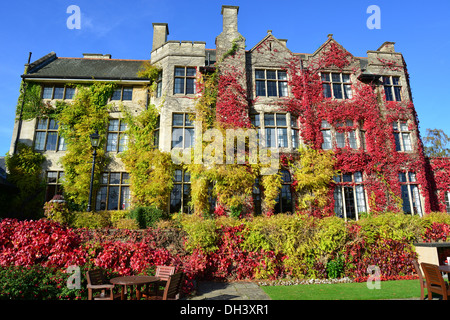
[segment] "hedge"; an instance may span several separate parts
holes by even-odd
[[[182,214],[173,215],[172,220],[156,223],[154,227],[140,230],[72,228],[54,221],[43,219],[35,221],[4,219],[0,221],[0,284],[3,288],[1,299],[86,299],[84,271],[91,268],[101,267],[111,275],[126,275],[152,273],[156,265],[173,265],[187,274],[185,293],[192,291],[197,280],[240,280],[319,279],[348,277],[356,281],[365,281],[368,276],[367,269],[368,265],[378,265],[383,279],[415,278],[415,273],[411,261],[417,257],[412,243],[420,241],[446,241],[450,230],[450,217],[443,213],[432,213],[423,218],[393,213],[386,214],[366,217],[358,221],[345,222],[338,217],[318,218],[300,215],[279,215],[241,219],[226,217],[211,219]],[[69,291],[65,284],[69,276],[66,271],[69,266],[80,266],[83,280],[82,290]]]

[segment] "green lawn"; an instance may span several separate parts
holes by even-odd
[[[419,280],[401,280],[397,281],[384,281],[380,282],[380,289],[369,289],[366,283],[348,283],[326,284],[301,285],[281,286],[262,286],[261,288],[270,296],[272,300],[365,300],[388,299],[397,299],[420,298],[420,287]]]

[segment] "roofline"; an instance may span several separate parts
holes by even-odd
[[[114,58],[108,59],[91,58],[77,57],[57,57],[57,59],[73,59],[84,60],[88,60],[107,61],[125,61],[144,62],[149,61],[151,60],[139,59],[112,59]]]
[[[113,78],[104,78],[82,77],[64,77],[42,76],[35,76],[24,74],[20,77],[25,80],[40,81],[45,81],[64,82],[73,81],[84,82],[107,81],[105,82],[124,81],[138,83],[149,83],[151,79],[143,78],[131,78],[125,77],[121,78],[117,77]]]

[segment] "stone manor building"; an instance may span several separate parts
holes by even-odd
[[[294,96],[285,64],[288,57],[296,57],[302,66],[308,66],[331,44],[341,47],[331,34],[315,52],[307,54],[292,52],[286,39],[278,39],[269,30],[263,39],[252,48],[245,50],[245,37],[238,32],[238,6],[222,6],[223,30],[216,38],[214,46],[201,41],[182,41],[169,39],[169,26],[165,23],[153,23],[153,43],[150,62],[162,70],[159,76],[155,96],[149,98],[146,87],[150,80],[136,76],[145,60],[115,59],[109,54],[85,53],[82,58],[59,57],[54,51],[26,65],[23,82],[40,84],[43,101],[53,104],[58,100],[71,101],[76,94],[76,89],[67,84],[86,84],[94,82],[114,82],[119,85],[109,101],[112,106],[105,148],[113,160],[101,177],[100,189],[94,194],[93,205],[94,210],[121,210],[130,208],[130,194],[129,175],[120,159],[117,155],[127,147],[126,126],[123,122],[118,106],[122,104],[138,113],[149,104],[161,105],[158,146],[160,150],[168,152],[175,147],[187,148],[193,145],[195,126],[188,116],[194,109],[197,73],[213,68],[215,64],[233,45],[234,40],[240,39],[234,64],[245,76],[240,80],[250,102],[249,115],[253,124],[268,147],[275,147],[285,154],[295,153],[302,142],[302,122],[297,115],[280,110],[278,100]],[[412,101],[406,69],[394,67],[405,64],[402,54],[395,51],[394,42],[384,42],[377,50],[369,50],[366,57],[351,57],[353,63],[337,71],[331,67],[320,71],[324,98],[341,101],[353,99],[353,86],[359,83],[372,83],[384,101]],[[58,131],[58,124],[55,120],[44,118],[24,120],[17,117],[13,133],[10,152],[13,153],[17,142],[26,143],[45,155],[46,160],[42,170],[47,184],[46,201],[63,192],[60,181],[64,178],[64,170],[59,160],[65,152],[65,143]],[[356,169],[349,172],[343,172],[335,178],[335,187],[330,196],[334,202],[334,213],[344,219],[358,219],[359,214],[371,211],[369,200],[371,196],[364,186],[366,172]],[[399,189],[403,202],[403,210],[407,213],[422,215],[431,210],[449,209],[448,189],[435,190],[429,185],[424,187],[415,172],[399,172]],[[322,140],[321,149],[339,149],[367,151],[366,141],[369,137],[363,122],[342,119],[341,125],[322,120],[317,130]],[[393,152],[414,154],[422,152],[416,119],[412,111],[407,116],[394,120],[391,129],[395,144]],[[174,186],[167,209],[171,212],[188,211],[190,183],[189,174],[177,168],[174,179]],[[281,171],[283,183],[274,212],[295,212],[295,201],[291,186],[293,173],[286,169]],[[253,198],[256,213],[261,211],[261,199],[263,192],[255,182]],[[344,131],[337,130],[339,126],[352,128]],[[439,205],[430,205],[432,196]]]

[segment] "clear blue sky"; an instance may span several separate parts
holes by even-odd
[[[31,50],[32,62],[52,51],[61,57],[82,57],[82,53],[96,53],[111,54],[112,58],[127,59],[149,59],[152,42],[152,22],[164,22],[169,24],[169,40],[206,41],[207,48],[214,48],[215,37],[222,31],[221,5],[236,5],[240,7],[238,18],[238,29],[246,39],[247,49],[251,48],[267,34],[267,30],[272,30],[275,37],[288,40],[287,46],[292,52],[312,53],[326,40],[329,33],[354,56],[367,56],[367,50],[375,50],[385,41],[396,42],[396,51],[403,53],[411,76],[412,91],[422,136],[426,134],[426,128],[438,128],[450,135],[450,65],[448,61],[450,54],[450,1],[359,0],[339,1],[326,0],[316,1],[288,0],[275,1],[261,0],[192,0],[188,1],[172,0],[116,0],[112,1],[64,0],[27,1],[17,0],[2,3],[0,18],[0,38],[2,42],[0,53],[0,157],[9,151],[13,130],[15,110],[19,93],[20,77]],[[370,15],[366,11],[370,5],[377,5],[381,11],[381,29],[367,29],[366,22]],[[66,12],[69,5],[77,5],[81,11],[81,29],[68,29],[66,23],[70,15]]]

